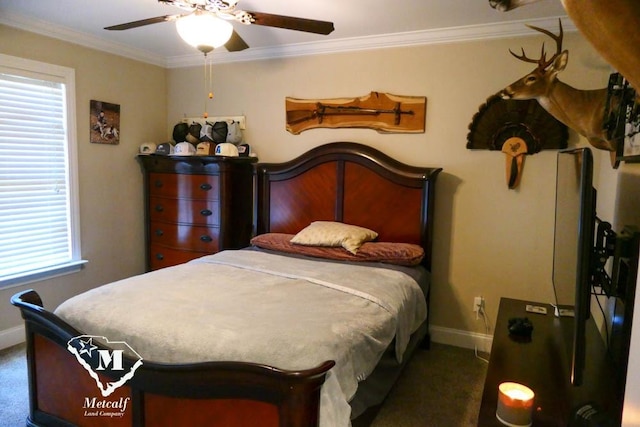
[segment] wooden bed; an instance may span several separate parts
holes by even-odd
[[[106,425],[111,426],[163,426],[189,425],[309,427],[318,425],[321,389],[327,373],[334,365],[332,359],[305,370],[287,371],[266,365],[234,361],[181,364],[160,364],[145,360],[132,378],[108,397],[128,406],[119,417],[86,417],[86,398],[98,394],[96,384],[67,349],[67,342],[83,333],[45,309],[39,296],[32,290],[14,295],[11,302],[20,309],[25,322],[29,379],[30,414],[25,424],[32,426]],[[277,164],[257,164],[256,234],[273,233],[295,234],[313,221],[326,220],[360,225],[377,231],[379,241],[412,243],[422,246],[426,252],[421,264],[429,271],[431,267],[435,183],[440,169],[410,166],[399,162],[377,150],[357,143],[339,142],[320,146],[288,162]],[[428,319],[411,340],[413,349],[417,340],[428,346]],[[132,367],[136,360],[124,356],[124,370]],[[365,424],[370,417],[365,414],[354,421],[354,425]],[[99,344],[98,349],[112,350]]]

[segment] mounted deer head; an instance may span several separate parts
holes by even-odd
[[[595,148],[615,152],[616,148],[615,142],[607,139],[606,131],[603,127],[605,108],[607,101],[607,89],[593,90],[579,90],[565,84],[557,79],[557,74],[566,68],[568,60],[568,50],[562,50],[563,29],[559,19],[560,32],[557,36],[547,30],[533,26],[529,27],[552,38],[556,44],[556,52],[547,60],[543,43],[539,59],[529,59],[522,48],[522,55],[517,55],[510,50],[511,55],[524,62],[536,63],[537,67],[532,71],[505,88],[500,94],[503,99],[536,99],[540,105],[558,120],[585,137]]]
[[[611,0],[603,1],[561,0],[564,8],[576,27],[585,38],[598,52],[601,56],[629,81],[632,87],[640,94],[640,0]],[[490,6],[499,11],[506,12],[516,8],[540,1],[541,0],[489,0]]]

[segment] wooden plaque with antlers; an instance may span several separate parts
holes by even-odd
[[[381,133],[423,133],[425,129],[426,107],[426,97],[418,96],[405,96],[374,92],[359,98],[309,99],[286,98],[286,130],[293,134],[298,134],[306,130],[316,128],[365,128],[374,129]]]

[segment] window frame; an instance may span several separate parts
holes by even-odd
[[[68,262],[19,273],[0,279],[0,289],[36,282],[79,271],[87,261],[82,259],[81,252],[78,165],[76,115],[75,80],[75,70],[71,68],[8,55],[0,54],[0,69],[1,73],[63,83],[65,88],[66,150],[66,166],[68,178],[69,204],[68,220],[69,224],[71,251],[71,257]]]

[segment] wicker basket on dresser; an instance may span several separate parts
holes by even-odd
[[[150,154],[138,156],[144,175],[145,218],[146,226],[147,271],[171,266],[226,249],[236,249],[248,246],[253,231],[253,184],[254,168],[257,158],[244,157],[194,156],[166,156]]]

